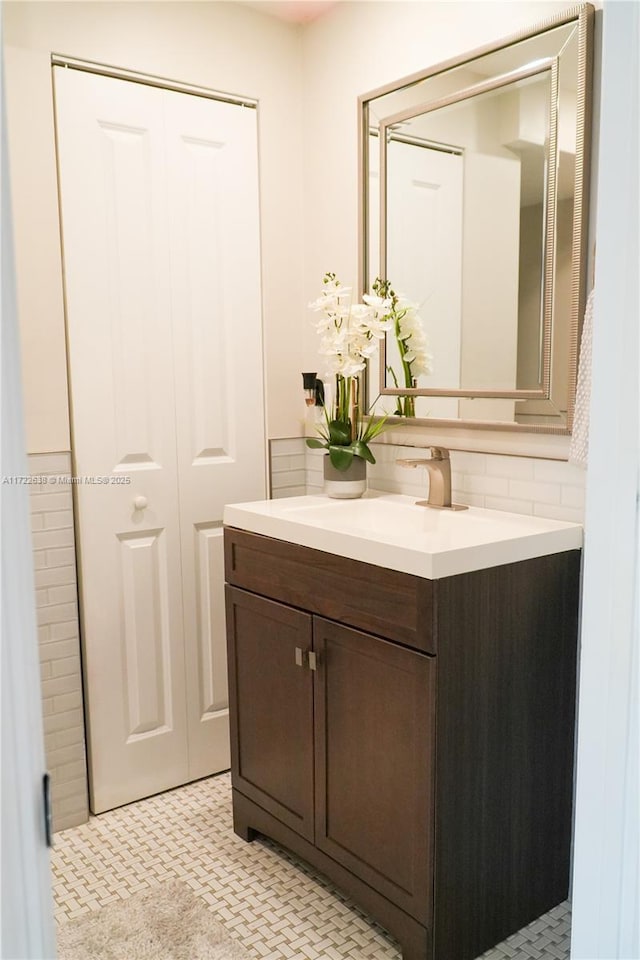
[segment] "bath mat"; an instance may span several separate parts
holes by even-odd
[[[120,901],[112,903],[60,925],[57,932],[58,960],[251,960],[250,955],[232,939],[206,906],[187,885],[179,881],[169,881]]]

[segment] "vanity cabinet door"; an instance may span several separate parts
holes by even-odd
[[[230,700],[232,775],[233,786],[306,839],[313,841],[313,673],[309,670],[307,657],[312,641],[312,617],[308,614],[227,585],[226,591]]]
[[[316,846],[426,926],[432,922],[433,793],[435,694],[435,658],[317,617],[314,621],[314,648],[317,656],[315,714]]]

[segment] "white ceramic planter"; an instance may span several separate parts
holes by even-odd
[[[344,471],[339,471],[332,464],[328,453],[324,458],[324,491],[330,498],[347,499],[355,499],[361,497],[366,490],[367,483],[366,478],[366,463],[361,457],[354,457],[350,466]]]

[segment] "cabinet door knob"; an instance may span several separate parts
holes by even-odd
[[[317,667],[317,654],[313,651],[308,651],[308,663],[310,671],[316,671]]]
[[[304,662],[303,652],[301,648],[297,647],[295,649],[295,665],[302,667]]]
[[[142,495],[135,497],[133,504],[136,510],[141,510],[147,507],[148,502],[146,497]]]

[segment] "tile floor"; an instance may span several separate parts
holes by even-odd
[[[56,834],[52,858],[57,921],[62,922],[170,879],[181,879],[214,910],[218,920],[258,960],[399,960],[398,945],[347,900],[331,884],[278,846],[260,838],[249,845],[235,836],[232,829],[229,774],[218,775],[92,818],[87,823]],[[569,955],[570,912],[564,903],[484,955],[482,960],[566,960]]]

